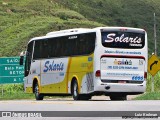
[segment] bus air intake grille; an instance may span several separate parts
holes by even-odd
[[[94,90],[93,77],[93,73],[87,73],[86,78],[87,76],[87,89],[88,93],[89,91],[93,91]]]

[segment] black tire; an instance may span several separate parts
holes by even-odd
[[[120,101],[127,100],[127,96],[126,95],[120,96],[115,96],[111,95],[110,98],[111,100],[116,101]]]
[[[44,96],[39,93],[39,88],[38,83],[36,83],[34,89],[35,96],[36,100],[43,100]]]
[[[80,95],[78,91],[78,84],[76,80],[73,82],[72,89],[72,95],[74,100],[87,100],[91,99],[92,96],[90,95]]]
[[[72,87],[72,92],[71,90],[74,101],[75,100],[80,100],[80,96],[78,90],[78,84],[76,80],[74,80]]]
[[[83,100],[87,100],[91,99],[92,96],[90,95],[80,95],[80,99]]]

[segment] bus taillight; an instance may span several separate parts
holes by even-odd
[[[100,77],[100,73],[101,75],[100,70],[97,70],[95,74],[96,77]]]
[[[144,78],[147,78],[147,72],[144,72]]]

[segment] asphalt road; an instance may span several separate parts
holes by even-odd
[[[54,99],[46,99],[42,101],[30,100],[16,100],[0,101],[0,119],[6,120],[8,119],[10,120],[11,118],[7,117],[6,116],[7,112],[12,115],[12,119],[16,118],[16,120],[20,119],[23,117],[31,117],[31,119],[37,119],[43,120],[46,118],[41,118],[41,116],[46,117],[50,117],[46,119],[51,119],[51,115],[52,117],[54,116],[58,120],[64,119],[66,120],[71,119],[75,119],[75,117],[78,119],[82,119],[82,118],[78,118],[82,116],[86,118],[83,118],[88,120],[93,119],[97,120],[98,119],[105,119],[105,120],[109,118],[116,119],[122,119],[122,116],[135,116],[135,114],[139,115],[147,112],[147,113],[152,112],[150,115],[152,116],[152,114],[160,116],[160,105],[160,101],[158,100],[141,100],[143,101],[138,100],[118,101],[112,101],[104,99],[104,97],[98,97],[88,101],[74,101],[70,98],[66,98],[64,99],[60,98]]]

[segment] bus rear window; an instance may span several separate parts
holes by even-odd
[[[100,33],[102,34],[102,44],[104,47],[115,48],[119,48],[134,49],[140,49],[144,47],[145,43],[145,33],[138,33],[130,32],[114,31],[110,32],[112,31],[108,32],[104,32]]]

